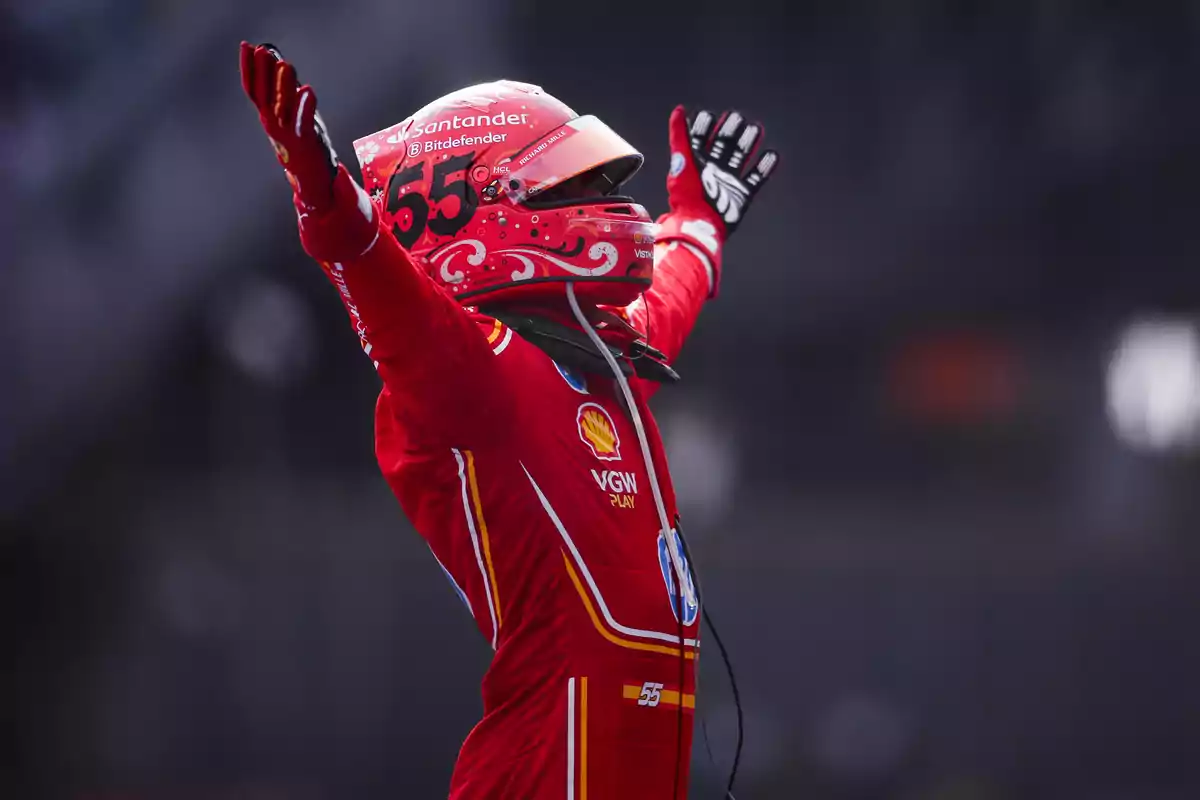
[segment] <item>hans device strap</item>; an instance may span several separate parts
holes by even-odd
[[[515,314],[490,308],[480,308],[481,312],[498,320],[544,352],[556,362],[595,375],[609,374],[607,362],[592,342],[584,333],[545,318]],[[641,340],[633,342],[627,353],[612,345],[607,345],[626,377],[638,377],[660,383],[674,383],[680,380],[680,375],[665,362],[665,355]]]

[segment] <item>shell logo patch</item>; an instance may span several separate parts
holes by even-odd
[[[595,457],[604,461],[620,461],[620,443],[615,424],[607,411],[597,403],[584,403],[579,407],[577,415],[577,427],[580,438],[589,448]]]

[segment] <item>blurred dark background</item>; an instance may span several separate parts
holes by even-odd
[[[764,120],[783,165],[727,251],[725,283],[678,366],[685,382],[656,400],[708,602],[734,656],[748,721],[739,798],[954,800],[1038,799],[1169,800],[1200,797],[1200,469],[1200,264],[1200,109],[1200,1],[1143,3],[1120,10],[1085,2],[652,2],[604,4],[489,0],[189,3],[164,0],[42,0],[1,6],[4,280],[0,304],[0,614],[3,619],[0,796],[16,798],[443,798],[457,748],[476,718],[488,650],[377,473],[372,451],[372,402],[379,387],[335,296],[298,246],[287,187],[239,85],[235,52],[241,38],[276,42],[316,87],[337,148],[352,163],[352,143],[457,86],[504,76],[539,83],[581,112],[598,114],[647,154],[631,190],[655,213],[665,209],[666,117],[674,104],[740,107]],[[707,659],[702,704],[712,756],[698,743],[693,797],[716,800],[734,741],[732,698],[717,658]]]

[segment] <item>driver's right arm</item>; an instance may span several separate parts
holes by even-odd
[[[499,388],[492,339],[497,333],[493,322],[472,316],[421,269],[382,223],[378,209],[337,158],[316,107],[316,96],[311,86],[299,85],[294,68],[272,45],[241,44],[241,79],[292,187],[301,240],[307,253],[320,263],[338,291],[367,354],[375,364],[391,398],[390,407],[409,444],[419,447],[476,443],[497,427],[490,417],[503,393]]]
[[[487,411],[495,405],[497,390],[495,346],[498,332],[493,322],[471,315],[420,268],[380,221],[380,214],[342,167],[334,191],[358,194],[371,215],[370,244],[357,257],[319,262],[341,297],[365,352],[374,363],[391,396],[398,420],[415,442],[452,444],[461,437],[476,441],[484,432],[473,427],[491,427]],[[351,225],[360,225],[363,217],[356,201],[350,210],[338,201],[332,214],[301,219],[302,239],[320,238],[322,227],[347,224],[337,218],[344,208]]]

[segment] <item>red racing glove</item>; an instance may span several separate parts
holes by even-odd
[[[310,255],[320,261],[334,262],[356,257],[370,247],[378,233],[378,224],[369,198],[340,163],[330,141],[326,127],[318,111],[315,92],[310,85],[299,86],[295,69],[273,45],[241,42],[240,65],[243,88],[258,110],[260,121],[292,186],[303,246]]]
[[[712,271],[712,296],[716,296],[719,283],[722,245],[742,221],[749,206],[778,163],[778,154],[772,149],[755,155],[765,129],[760,123],[747,121],[738,111],[726,111],[718,120],[710,111],[702,110],[690,121],[680,105],[672,113],[669,124],[669,140],[672,153],[667,185],[671,212],[659,218],[658,242],[681,241],[704,254]]]

